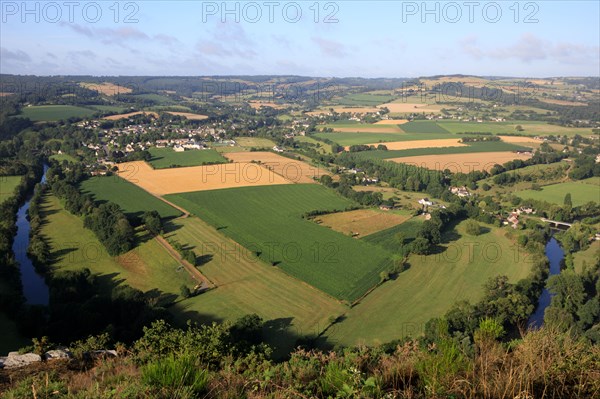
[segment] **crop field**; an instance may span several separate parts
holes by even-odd
[[[294,348],[298,335],[313,334],[318,335],[328,324],[328,317],[342,314],[346,307],[339,302],[313,287],[288,275],[279,269],[258,259],[251,252],[200,219],[194,216],[183,219],[172,220],[166,226],[166,238],[180,243],[185,247],[193,250],[202,262],[198,269],[215,284],[217,288],[178,304],[171,308],[179,319],[184,322],[188,319],[204,322],[215,320],[225,320],[234,321],[238,318],[247,314],[256,313],[266,321],[268,326],[264,331],[267,342],[274,345],[277,353],[285,353]]]
[[[600,189],[596,185],[577,181],[575,182],[568,182],[543,186],[540,191],[532,190],[525,190],[516,192],[513,194],[525,199],[531,199],[549,202],[561,205],[564,203],[564,198],[567,193],[571,194],[573,206],[579,206],[591,201],[593,202],[600,203]]]
[[[443,235],[444,243],[440,245],[443,252],[430,256],[412,255],[408,258],[409,268],[400,274],[397,279],[384,283],[346,313],[346,319],[330,328],[325,335],[330,344],[353,345],[363,343],[372,346],[410,335],[417,336],[422,333],[426,322],[431,318],[442,316],[457,300],[468,300],[475,301],[482,297],[484,283],[490,278],[499,275],[506,275],[512,283],[527,276],[530,270],[530,264],[525,257],[515,260],[514,243],[505,237],[505,230],[486,225],[487,232],[479,236],[470,236],[464,233],[464,222]]]
[[[422,148],[429,148],[452,147],[466,147],[467,145],[459,142],[460,139],[440,139],[436,140],[420,140],[404,141],[390,142],[384,143],[388,150],[404,150]],[[372,145],[376,146],[381,143],[370,143],[366,145]]]
[[[158,118],[158,114],[156,112],[138,111],[136,112],[129,112],[131,113],[113,115],[104,117],[103,119],[108,120],[117,120],[124,119],[137,115],[145,114],[155,116],[153,117]]]
[[[463,146],[442,147],[416,148],[402,150],[374,151],[367,151],[357,152],[358,156],[369,159],[385,159],[396,160],[396,158],[411,157],[430,155],[442,155],[465,154],[473,153],[504,152],[529,151],[530,148],[508,143],[500,142],[475,142],[471,143],[467,143]],[[519,155],[515,153],[514,156]],[[387,145],[387,143],[382,144]]]
[[[331,154],[332,152],[331,145],[323,142],[321,142],[309,136],[295,136],[293,141],[304,143],[314,144],[318,146],[319,146],[318,151],[321,153],[327,154]]]
[[[572,136],[576,134],[584,136],[589,136],[593,134],[591,128],[577,128],[554,125],[543,122],[527,121],[505,122],[485,122],[481,123],[473,122],[447,121],[442,121],[437,123],[445,129],[452,133],[464,133],[487,132],[499,135],[506,133],[536,136],[537,135],[563,135]],[[516,127],[520,125],[523,131],[517,131]]]
[[[418,140],[419,138],[414,135],[407,135],[400,133],[350,133],[335,132],[331,133],[315,133],[314,136],[320,139],[327,139],[344,146],[359,145],[377,142],[393,142],[400,141],[406,138],[408,140]],[[440,137],[432,137],[429,134],[427,138],[433,139],[438,138],[446,138],[449,136],[447,135]]]
[[[408,244],[415,239],[419,228],[425,220],[423,216],[417,216],[411,218],[396,226],[362,237],[362,240],[382,247],[382,248],[395,254],[400,254],[404,255],[405,251],[403,247],[403,243],[400,243],[397,237],[398,232],[402,234],[404,239],[404,244]]]
[[[280,268],[287,273],[310,284],[335,298],[351,301],[355,300],[365,293],[379,281],[379,273],[390,265],[389,254],[368,243],[346,236],[300,217],[306,212],[315,210],[330,211],[347,209],[353,203],[323,186],[307,184],[284,185],[207,191],[167,196],[167,199],[198,216],[243,246],[259,254],[261,259]]]
[[[208,164],[225,163],[228,161],[217,152],[213,149],[203,150],[187,150],[183,152],[176,152],[171,148],[159,148],[153,147],[148,150],[152,156],[149,162],[154,169],[161,169],[175,167],[198,166]]]
[[[17,185],[21,182],[22,176],[0,176],[0,204],[4,202],[4,201],[12,196]]]
[[[461,153],[441,153],[434,155],[408,156],[388,159],[390,161],[409,164],[433,170],[441,171],[448,169],[455,173],[466,173],[476,170],[480,171],[484,170],[488,171],[496,164],[502,164],[512,160],[518,159],[525,160],[531,158],[531,155],[518,154],[513,152],[503,151],[505,152],[483,152]],[[443,150],[455,149],[456,148],[438,149]]]
[[[317,179],[326,174],[331,174],[327,171],[319,166],[313,166],[305,162],[287,158],[277,154],[269,152],[241,152],[237,153],[226,153],[225,156],[234,162],[239,163],[259,162],[263,166],[283,177],[287,180],[294,183],[315,183],[315,178]]]
[[[249,148],[272,148],[276,144],[270,140],[265,138],[255,137],[236,137],[235,140],[238,146]]]
[[[351,211],[322,215],[318,216],[313,219],[316,223],[329,227],[334,230],[342,233],[346,235],[354,235],[361,237],[398,225],[406,221],[411,216],[403,215],[387,211],[382,211],[370,209],[360,209]]]
[[[442,107],[442,106],[423,103],[391,102],[393,103],[389,103],[381,104],[380,107],[385,107],[389,109],[390,113],[394,114],[415,113],[439,113]]]
[[[168,113],[173,115],[180,116],[187,118],[189,120],[203,120],[208,119],[208,116],[204,115],[191,113],[187,112],[177,112],[169,111]]]
[[[138,218],[142,216],[144,212],[149,211],[156,210],[162,218],[172,218],[180,216],[181,212],[137,186],[118,176],[100,176],[92,177],[80,183],[79,189],[85,194],[91,194],[96,202],[104,202],[108,201],[118,204],[128,218]]]
[[[127,94],[132,93],[133,90],[130,88],[118,85],[110,82],[96,83],[81,82],[79,86],[89,89],[108,96],[112,96],[120,94]]]
[[[252,108],[256,109],[260,109],[262,107],[270,107],[276,109],[283,109],[288,107],[290,105],[283,104],[279,104],[272,102],[264,101],[266,102],[260,101],[249,101],[249,104]]]
[[[271,185],[292,184],[288,180],[268,169],[255,163],[239,163],[210,165],[180,168],[160,169],[155,170],[145,162],[139,161],[118,164],[119,176],[153,194],[158,195],[238,187]]]
[[[337,126],[333,125],[335,132],[361,133],[402,133],[402,131],[399,127],[395,125],[367,124],[359,124],[361,125],[345,126]]]
[[[451,133],[439,124],[435,122],[429,121],[412,121],[402,125],[401,128],[404,132],[409,133],[433,133],[447,134]]]
[[[87,268],[99,277],[99,284],[103,291],[109,296],[115,286],[124,283],[155,296],[159,294],[167,295],[173,298],[178,298],[181,284],[191,286],[195,284],[185,270],[181,270],[177,261],[171,257],[157,241],[144,236],[141,232],[137,232],[138,245],[131,251],[117,257],[111,257],[97,239],[93,232],[83,227],[83,220],[65,210],[57,198],[49,194],[44,197],[41,210],[44,221],[42,225],[42,234],[47,238],[53,259],[52,270],[78,270]]]
[[[343,97],[337,101],[340,105],[357,106],[376,106],[390,101],[395,97],[389,95],[362,93],[353,94]]]
[[[409,121],[406,119],[389,119],[385,120],[381,120],[375,123],[375,125],[399,125],[407,123]]]
[[[29,106],[22,109],[22,114],[18,116],[26,117],[35,122],[42,121],[54,121],[63,120],[74,117],[81,118],[89,117],[96,113],[96,111],[91,109],[76,106],[66,105],[42,105],[38,106]]]

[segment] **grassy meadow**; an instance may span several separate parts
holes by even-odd
[[[118,257],[111,257],[105,250],[91,230],[84,228],[82,219],[66,211],[61,204],[59,199],[50,194],[45,194],[41,209],[44,222],[41,231],[49,243],[53,260],[51,267],[53,271],[76,270],[87,268],[99,277],[99,283],[102,291],[109,295],[117,285],[124,283],[145,292],[151,296],[167,295],[173,298],[179,297],[180,289],[182,283],[193,287],[194,283],[185,270],[180,270],[179,265],[156,240],[150,239],[141,232],[135,234],[139,244],[132,250]]]
[[[591,201],[600,203],[600,187],[594,184],[590,184],[583,181],[575,181],[549,185],[541,187],[541,190],[525,190],[515,192],[515,195],[525,199],[531,199],[549,202],[561,205],[564,203],[564,198],[567,193],[571,194],[573,206],[579,206]]]
[[[21,183],[22,176],[0,176],[0,203],[4,202],[7,199],[13,196],[15,188]]]
[[[73,117],[82,118],[89,117],[95,114],[97,111],[90,109],[76,106],[66,105],[45,105],[41,106],[32,106],[23,108],[21,114],[19,115],[30,119],[35,122],[40,121],[55,121],[67,119]]]
[[[383,343],[409,335],[416,336],[422,333],[425,323],[433,317],[442,316],[456,301],[464,299],[474,301],[478,300],[483,292],[482,286],[488,279],[498,275],[507,275],[510,281],[515,282],[527,276],[529,272],[529,264],[525,261],[515,262],[512,242],[504,236],[505,230],[489,226],[486,233],[476,237],[465,234],[464,221],[443,234],[442,252],[434,255],[411,255],[408,260],[409,268],[393,280],[384,283],[347,312],[343,321],[332,326],[327,332],[325,337],[330,344],[353,345],[361,343],[372,345]]]

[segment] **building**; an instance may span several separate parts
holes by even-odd
[[[174,151],[177,152],[184,152],[185,150],[185,148],[183,146],[179,145],[175,145],[173,148]]]
[[[429,206],[433,205],[433,201],[432,201],[427,198],[423,198],[419,200],[418,203],[424,206]]]

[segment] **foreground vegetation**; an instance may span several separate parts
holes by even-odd
[[[348,349],[329,353],[300,349],[292,353],[288,361],[276,364],[265,357],[267,348],[252,346],[261,338],[256,332],[262,321],[255,317],[247,317],[232,325],[190,326],[185,331],[175,330],[160,321],[144,331],[145,335],[128,349],[121,347],[121,354],[126,356],[93,362],[76,359],[71,361],[52,361],[36,369],[3,375],[5,398],[16,399],[35,397],[76,398],[94,397],[147,398],[350,398],[392,398],[396,397],[427,398],[441,397],[482,398],[568,397],[594,398],[600,390],[600,349],[585,341],[550,328],[530,332],[521,339],[505,345],[498,340],[505,332],[491,319],[481,320],[476,331],[473,353],[465,353],[442,326],[422,340],[408,340],[384,347]],[[105,342],[101,338],[75,344],[75,353],[96,349]]]

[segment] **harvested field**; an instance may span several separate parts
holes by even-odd
[[[441,109],[441,106],[427,104],[425,103],[407,103],[402,102],[398,103],[388,103],[380,105],[380,107],[388,108],[391,113],[418,113],[422,112],[439,113]]]
[[[391,161],[402,163],[410,164],[434,170],[442,171],[448,169],[454,172],[468,173],[474,170],[489,170],[496,164],[501,164],[515,159],[528,160],[532,155],[526,155],[508,152],[488,152],[472,153],[413,156],[388,159]]]
[[[589,105],[587,103],[570,101],[554,99],[549,99],[541,97],[540,96],[539,100],[546,103],[553,104],[568,106],[585,106]]]
[[[389,125],[387,124],[393,125],[397,125],[406,123],[409,121],[406,119],[389,119],[387,120],[382,120],[375,123],[377,125]]]
[[[137,161],[119,164],[119,176],[135,184],[153,194],[158,195],[239,187],[271,185],[290,184],[290,181],[260,165],[251,163],[224,164],[156,170],[143,161]]]
[[[329,174],[327,171],[319,167],[310,165],[304,162],[284,157],[280,155],[269,152],[233,152],[222,154],[227,158],[236,163],[243,163],[258,162],[265,167],[283,177],[287,180],[294,183],[315,183],[314,178],[319,178],[325,174]]]
[[[383,143],[389,150],[400,150],[422,148],[429,148],[452,147],[459,147],[466,146],[466,144],[460,143],[458,139],[438,139],[436,140],[417,140],[407,141],[389,142]],[[373,143],[368,145],[376,146],[382,143]]]
[[[270,107],[276,109],[283,109],[288,107],[287,105],[279,104],[272,102],[251,101],[249,101],[249,105],[254,109],[258,109],[262,107]]]
[[[108,82],[98,83],[93,83],[81,82],[79,85],[87,89],[95,91],[108,96],[112,96],[120,94],[127,94],[132,93],[133,89],[129,88]]]
[[[540,144],[544,142],[543,140],[532,138],[534,137],[518,136],[497,136],[503,141],[509,143],[518,143],[516,144],[526,143],[530,144],[532,143],[536,143]]]
[[[208,116],[204,115],[191,113],[183,112],[168,112],[169,114],[178,116],[182,116],[188,119],[189,120],[203,120],[208,118]]]
[[[147,114],[152,115],[157,118],[158,118],[158,114],[155,112],[136,111],[138,112],[134,112],[123,114],[113,115],[105,117],[102,119],[109,120],[118,120],[128,118],[132,116],[143,114]]]
[[[354,235],[361,237],[383,230],[393,227],[406,221],[410,216],[401,215],[384,211],[379,211],[371,209],[362,209],[345,212],[342,212],[324,215],[316,217],[314,221],[346,235]]]

